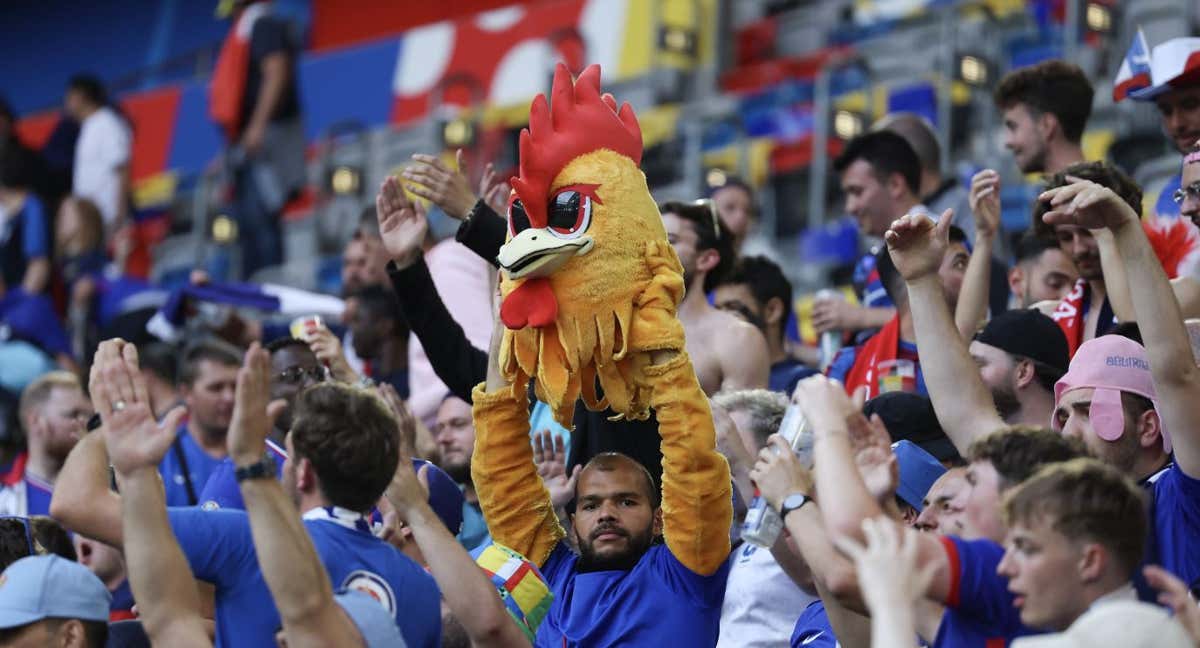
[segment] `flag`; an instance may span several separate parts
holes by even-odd
[[[336,297],[275,284],[229,283],[213,283],[189,284],[173,290],[159,310],[147,324],[147,331],[164,341],[176,342],[182,339],[189,314],[188,304],[198,305],[208,304],[239,308],[248,308],[284,316],[298,316],[316,314],[340,319],[344,310],[344,301]]]
[[[1152,86],[1149,50],[1143,30],[1139,27],[1114,81],[1113,94],[1113,99],[1118,102],[1127,97],[1131,92]]]

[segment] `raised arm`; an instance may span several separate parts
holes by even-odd
[[[502,376],[498,364],[498,355],[504,329],[498,317],[491,340],[486,383],[476,387],[473,396],[473,417],[475,425],[475,442],[471,464],[472,477],[480,505],[493,540],[516,551],[541,567],[565,534],[558,520],[549,492],[538,474],[529,437],[529,410],[524,392],[516,393]]]
[[[174,439],[175,431],[184,410],[180,407],[173,409],[161,424],[156,423],[144,380],[138,371],[137,348],[127,343],[122,350],[123,357],[108,357],[99,372],[106,378],[96,384],[92,397],[104,422],[103,437],[121,489],[122,523],[124,554],[130,586],[139,605],[139,616],[152,642],[161,645],[196,647],[212,646],[201,611],[200,598],[189,567],[169,524],[164,493],[157,468]]]
[[[682,271],[673,249],[664,242],[649,242],[646,249],[646,259],[653,278],[638,299],[631,325],[630,344],[632,352],[648,354],[650,365],[644,371],[651,388],[650,404],[657,418],[663,458],[662,491],[663,535],[672,555],[689,570],[701,575],[712,575],[727,559],[730,549],[729,529],[732,522],[732,491],[730,470],[726,459],[717,451],[713,415],[686,351],[682,325],[676,317],[676,308],[683,295]]]
[[[969,354],[967,342],[960,334],[951,316],[937,272],[947,246],[951,212],[947,210],[936,225],[923,217],[903,217],[895,222],[886,235],[889,252],[897,269],[906,281],[923,374],[939,422],[961,455],[965,456],[972,441],[1006,425],[997,412],[989,391],[980,377],[978,367]]]
[[[452,317],[438,293],[422,254],[422,245],[428,229],[427,217],[419,204],[408,201],[396,179],[390,178],[385,181],[376,200],[376,207],[382,240],[391,260],[387,267],[388,275],[410,328],[421,342],[435,372],[455,396],[471,403],[472,388],[486,378],[487,354],[472,346],[461,326]]]
[[[57,478],[50,506],[50,515],[71,531],[90,537],[117,548],[123,547],[121,498],[109,489],[108,457],[102,435],[92,433],[84,436],[73,448]],[[101,342],[94,357],[89,380],[89,393],[93,395],[93,404],[97,411],[102,411],[94,396],[103,390],[102,384],[107,379],[101,372],[101,367],[114,366],[122,360],[126,342],[118,338]]]
[[[1200,372],[1193,360],[1189,338],[1178,303],[1159,261],[1154,253],[1135,213],[1109,189],[1084,180],[1076,180],[1071,184],[1044,193],[1039,199],[1050,202],[1051,210],[1043,217],[1050,224],[1069,223],[1091,228],[1106,228],[1111,231],[1131,285],[1137,285],[1137,290],[1129,291],[1145,345],[1156,390],[1164,429],[1170,432],[1176,463],[1189,476],[1200,479],[1200,432],[1194,423],[1200,419]]]
[[[841,385],[823,376],[813,376],[801,382],[794,396],[814,431],[814,462],[816,466],[816,490],[820,495],[822,517],[831,538],[848,537],[860,543],[866,542],[862,521],[882,516],[884,511],[871,495],[856,466],[851,436],[853,430],[855,434],[879,434],[877,430],[866,423],[860,410],[852,403]],[[936,601],[945,601],[950,592],[952,579],[950,562],[939,538],[931,534],[921,534],[917,550],[921,569],[931,564],[934,575],[926,591],[926,596]],[[904,526],[899,520],[889,520],[900,529]],[[887,444],[887,439],[866,442]]]
[[[495,588],[479,567],[450,533],[445,525],[428,504],[426,465],[419,475],[413,472],[411,458],[403,452],[396,473],[384,496],[407,524],[440,589],[446,605],[462,624],[474,646],[487,646],[497,648],[528,648],[531,644],[507,612]]]
[[[335,645],[359,634],[357,628],[335,601],[330,581],[292,501],[284,492],[273,471],[266,471],[263,477],[240,480],[239,485],[245,504],[260,569],[280,615],[289,647]],[[280,400],[269,405],[270,355],[255,342],[247,352],[238,375],[234,413],[227,437],[228,454],[239,468],[255,465],[266,457],[265,439],[283,405]]]
[[[992,169],[985,169],[974,176],[970,187],[969,200],[976,225],[974,248],[965,274],[954,317],[957,329],[964,340],[970,340],[981,322],[987,318],[993,243],[998,232],[1000,223],[999,174]]]

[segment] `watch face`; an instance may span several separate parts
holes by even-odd
[[[781,510],[795,509],[803,505],[808,500],[807,496],[800,494],[794,494],[787,497],[782,503]]]

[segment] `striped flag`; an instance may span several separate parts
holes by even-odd
[[[1113,92],[1113,99],[1118,102],[1126,98],[1131,92],[1151,86],[1150,52],[1142,29],[1139,27],[1114,81]]]

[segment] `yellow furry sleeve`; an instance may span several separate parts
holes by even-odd
[[[656,413],[662,444],[663,463],[662,500],[664,535],[668,547],[677,560],[696,574],[712,575],[727,558],[730,551],[729,529],[732,521],[731,479],[727,460],[717,452],[712,416],[707,399],[700,387],[686,351],[680,353],[666,363],[647,367],[646,374],[652,385],[651,405]]]
[[[475,427],[475,442],[471,465],[472,477],[481,508],[491,535],[496,543],[509,547],[541,566],[564,534],[553,508],[548,491],[536,471],[529,435],[529,412],[524,394],[518,396],[508,387],[486,394],[482,383],[473,390],[473,416]]]

